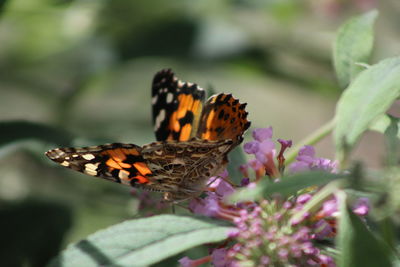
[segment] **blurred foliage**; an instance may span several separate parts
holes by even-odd
[[[0,213],[6,234],[17,232],[36,239],[55,237],[47,242],[23,243],[21,238],[10,238],[10,253],[3,251],[2,261],[20,258],[23,262],[12,262],[8,265],[41,266],[61,248],[72,241],[77,241],[99,229],[137,215],[137,201],[128,193],[130,189],[61,169],[42,155],[47,149],[67,145],[94,145],[109,142],[132,142],[140,145],[154,140],[150,116],[150,83],[155,72],[166,67],[173,68],[183,80],[196,82],[206,88],[233,93],[247,102],[253,127],[272,125],[282,138],[298,140],[332,116],[335,98],[341,91],[336,82],[330,57],[331,46],[337,27],[346,18],[372,7],[363,5],[358,1],[235,0],[227,1],[172,1],[152,0],[148,1],[28,0],[0,1],[0,142],[2,146],[0,152]],[[399,32],[396,17],[400,8],[395,1],[390,1],[380,11],[382,19],[377,31],[388,36],[377,48],[372,61],[398,52]],[[18,252],[12,249],[26,244],[26,249]],[[234,160],[238,162],[242,160],[239,152]],[[29,228],[23,228],[19,223],[29,224]]]
[[[0,202],[0,226],[2,239],[8,243],[3,244],[0,254],[1,258],[1,262],[3,266],[21,266],[27,263],[31,266],[43,266],[50,260],[57,255],[62,246],[62,242],[66,233],[72,227],[72,214],[70,209],[63,204],[51,203],[50,202],[36,199],[27,199],[18,203],[8,202]]]

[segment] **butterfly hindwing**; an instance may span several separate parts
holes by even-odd
[[[121,183],[133,186],[152,184],[148,177],[151,177],[151,172],[141,154],[142,147],[132,144],[125,144],[116,143],[98,146],[78,148],[59,148],[48,151],[46,154],[50,159],[65,167],[93,176],[99,177],[119,183]]]
[[[230,94],[222,94],[211,96],[205,104],[201,116],[197,133],[197,137],[201,139],[212,140],[222,140],[229,139],[234,141],[234,145],[238,145],[242,140],[243,133],[250,127],[250,123],[247,119],[247,112],[245,111],[246,103],[242,104]]]
[[[156,74],[153,80],[152,91],[152,99],[153,119],[154,129],[157,141],[173,141],[187,141],[196,134],[197,130],[198,121],[202,110],[205,94],[204,90],[195,84],[182,82],[175,77],[173,72],[169,69],[160,71]]]
[[[222,140],[212,141],[195,138],[181,142],[168,141],[160,142],[154,142],[143,146],[142,154],[153,173],[152,179],[157,184],[168,190],[166,190],[174,200],[180,199],[184,199],[196,196],[202,192],[209,177],[219,174],[224,169],[227,162],[226,155],[232,146],[233,140]]]

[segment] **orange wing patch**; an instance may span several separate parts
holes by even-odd
[[[106,150],[102,152],[102,154],[109,157],[105,163],[107,167],[109,172],[119,177],[123,183],[131,184],[137,182],[141,184],[149,183],[149,179],[145,177],[151,174],[151,171],[143,161],[142,157],[137,149],[130,149],[116,148],[114,149]]]
[[[208,140],[219,140],[230,139],[239,143],[242,141],[242,134],[250,127],[250,123],[247,119],[247,113],[245,109],[246,104],[242,104],[230,94],[220,94],[211,97],[205,105],[203,112],[201,116],[199,128],[197,133],[197,137]]]
[[[203,106],[202,104],[205,96],[205,91],[196,84],[183,82],[178,79],[171,70],[162,70],[156,74],[153,80],[152,94],[153,123],[157,141],[186,141],[195,136],[197,131],[197,127]]]
[[[169,127],[171,131],[167,139],[167,140],[171,140],[186,141],[195,135],[195,131],[192,131],[194,127],[192,127],[198,124],[198,123],[202,108],[202,99],[198,99],[196,100],[192,94],[180,94],[178,97],[178,101],[179,105],[176,111],[172,113],[169,122]]]

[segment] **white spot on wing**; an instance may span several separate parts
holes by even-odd
[[[152,102],[153,106],[157,101],[158,99],[158,95],[156,95],[152,98]]]
[[[129,172],[121,170],[120,170],[118,174],[118,177],[121,179],[128,179],[129,173]]]
[[[157,130],[160,126],[161,124],[164,120],[166,116],[166,111],[163,109],[162,109],[157,116],[155,121],[155,125],[154,129]]]
[[[69,162],[68,161],[64,161],[60,163],[61,165],[66,167],[69,166]]]
[[[92,154],[85,154],[81,156],[86,160],[91,160],[95,158],[96,157]]]
[[[166,101],[168,104],[172,102],[173,100],[173,94],[172,93],[168,93],[166,99]]]
[[[85,168],[84,172],[87,174],[92,175],[97,175],[97,169],[100,163],[99,162],[94,164],[91,163],[85,164]]]

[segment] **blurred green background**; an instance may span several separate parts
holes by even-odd
[[[247,102],[252,128],[273,126],[275,138],[291,139],[296,143],[332,118],[336,100],[341,92],[335,80],[331,59],[331,49],[337,27],[350,17],[377,7],[380,13],[376,27],[377,36],[373,61],[398,54],[400,37],[399,21],[400,1],[386,0],[378,5],[377,0],[224,0],[171,1],[155,0],[100,0],[2,0],[0,4],[0,216],[2,243],[0,257],[2,266],[41,266],[69,243],[76,241],[97,230],[137,215],[137,201],[129,193],[129,188],[79,174],[55,165],[43,155],[46,150],[60,146],[84,146],[115,142],[134,143],[140,145],[153,141],[150,106],[150,88],[153,75],[160,69],[172,68],[181,80],[195,82],[207,89],[232,93],[242,101]],[[356,152],[355,158],[361,159],[374,168],[379,167],[382,161],[382,138],[372,133],[365,136]],[[328,138],[317,146],[318,155],[333,158],[332,141]]]

